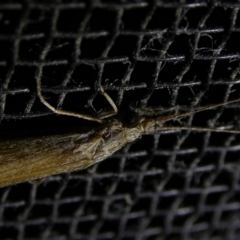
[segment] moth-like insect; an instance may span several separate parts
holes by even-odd
[[[61,134],[50,136],[12,140],[0,141],[0,187],[18,183],[51,175],[61,173],[74,171],[84,169],[107,158],[128,143],[132,142],[139,138],[142,134],[150,134],[159,131],[177,129],[184,130],[207,131],[234,133],[240,133],[240,131],[219,129],[214,129],[194,127],[164,127],[163,124],[171,120],[184,117],[189,115],[218,107],[240,101],[240,98],[227,102],[199,108],[188,112],[162,117],[152,118],[137,117],[129,127],[123,121],[115,119],[111,121],[103,121],[103,118],[106,118],[113,114],[108,114],[99,118],[95,118],[87,115],[69,112],[62,110],[57,110],[46,101],[42,95],[40,77],[36,77],[37,89],[38,97],[45,106],[57,114],[77,117],[101,123],[100,126],[85,133],[81,132],[72,134]],[[115,114],[117,111],[117,107],[101,86],[100,90],[112,107]]]
[[[187,130],[204,131],[224,132],[231,133],[240,133],[240,131],[219,129],[214,129],[194,127],[164,127],[163,124],[171,120],[184,117],[195,113],[216,108],[217,107],[240,101],[240,99],[236,99],[228,102],[217,104],[211,106],[203,107],[188,112],[157,118],[148,118],[140,117],[135,126],[127,127],[120,121],[116,119],[107,123],[103,123],[97,128],[85,133],[66,134],[51,136],[46,136],[38,138],[32,138],[20,140],[12,140],[0,142],[0,187],[18,183],[25,181],[65,172],[69,172],[84,169],[107,158],[128,143],[132,142],[139,138],[142,134],[149,134],[157,131],[161,131],[173,129]]]

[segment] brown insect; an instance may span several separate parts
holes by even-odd
[[[240,133],[240,131],[194,127],[164,127],[163,124],[171,120],[184,117],[196,113],[240,101],[240,99],[233,100],[227,102],[199,108],[188,112],[162,117],[154,118],[148,118],[140,117],[134,126],[130,127],[126,127],[120,120],[115,119],[110,122],[105,122],[101,119],[91,117],[91,116],[68,112],[61,110],[57,110],[50,105],[43,97],[41,93],[41,87],[40,80],[37,78],[37,91],[41,102],[54,112],[60,114],[83,118],[88,120],[100,122],[100,126],[86,133],[67,134],[50,136],[45,136],[38,138],[31,138],[20,140],[10,140],[0,142],[0,187],[18,183],[29,180],[43,177],[55,174],[74,171],[84,169],[107,158],[128,143],[132,142],[139,138],[142,134],[149,134],[158,131],[177,129],[184,130],[223,132],[232,133]],[[117,108],[109,96],[108,96],[101,87],[102,92],[113,107],[116,113]]]

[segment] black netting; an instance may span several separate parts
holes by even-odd
[[[6,136],[37,131],[47,134],[53,128],[57,131],[70,127],[89,126],[88,121],[55,114],[43,105],[38,98],[36,88],[36,76],[41,78],[43,96],[54,106],[61,109],[97,116],[101,111],[108,111],[111,107],[99,91],[101,84],[123,114],[130,108],[142,114],[150,116],[165,109],[178,105],[185,110],[214,103],[224,102],[239,97],[240,45],[240,1],[197,1],[192,0],[166,1],[118,0],[113,1],[101,0],[84,1],[76,0],[55,0],[50,1],[32,0],[0,0],[0,77],[1,85],[0,96],[1,135]],[[85,239],[240,239],[240,138],[238,134],[183,131],[175,130],[144,136],[135,143],[126,146],[105,161],[86,170],[73,173],[53,176],[46,178],[0,189],[0,239],[44,239],[48,240]],[[236,103],[182,119],[181,124],[191,126],[220,127],[240,129],[240,117],[239,104]]]

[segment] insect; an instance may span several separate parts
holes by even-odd
[[[206,131],[236,133],[240,133],[240,131],[232,130],[217,129],[193,127],[164,127],[163,124],[171,120],[181,118],[189,115],[240,101],[240,98],[223,103],[213,105],[199,108],[188,112],[162,117],[152,118],[136,117],[135,123],[130,126],[126,126],[123,121],[115,119],[108,122],[98,118],[92,118],[91,116],[57,110],[50,105],[43,97],[41,93],[41,86],[39,81],[37,81],[37,87],[38,95],[43,104],[56,113],[66,115],[82,118],[101,123],[100,126],[88,132],[82,132],[71,134],[65,134],[18,140],[8,140],[0,142],[0,187],[18,183],[51,175],[61,173],[74,171],[84,169],[107,158],[128,143],[132,142],[139,138],[142,134],[148,134],[160,131],[176,129],[185,130]],[[116,106],[107,94],[101,89],[102,92],[112,106],[115,112],[117,111]]]
[[[240,101],[240,99],[236,99],[225,103],[216,104],[211,106],[203,107],[187,112],[159,118],[151,118],[147,119],[140,117],[134,127],[127,127],[120,121],[116,119],[111,122],[101,124],[98,128],[86,133],[65,134],[61,135],[47,136],[36,138],[32,138],[21,140],[12,140],[0,142],[0,187],[18,183],[29,180],[43,177],[55,174],[74,171],[84,169],[107,158],[128,143],[132,142],[139,138],[142,134],[149,134],[157,131],[161,131],[173,129],[220,132],[235,133],[240,133],[240,131],[219,129],[215,129],[192,127],[164,127],[163,124],[171,120],[184,117],[195,113],[216,108],[217,107]]]

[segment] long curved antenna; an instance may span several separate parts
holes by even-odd
[[[160,123],[164,123],[168,121],[180,118],[191,115],[195,113],[196,113],[208,110],[214,109],[221,106],[227,105],[233,103],[240,102],[240,98],[236,98],[238,99],[231,100],[223,103],[215,104],[198,108],[194,110],[192,110],[188,112],[172,115],[169,116],[156,118],[155,120]]]
[[[221,103],[203,107],[201,107],[197,109],[183,113],[168,116],[164,117],[160,117],[147,119],[143,119],[141,123],[142,126],[145,132],[146,133],[150,133],[162,130],[169,130],[173,129],[186,130],[205,131],[219,132],[232,133],[240,133],[240,131],[234,130],[229,130],[209,128],[195,127],[184,127],[180,126],[176,127],[165,127],[161,124],[163,124],[168,121],[180,118],[194,114],[200,112],[217,108],[218,107],[226,105],[237,102],[240,102],[240,98],[236,98],[238,99],[231,100],[224,103]]]
[[[186,126],[177,126],[161,127],[159,125],[158,130],[156,127],[155,129],[156,131],[160,131],[175,130],[182,130],[199,131],[204,131],[225,133],[229,133],[240,134],[240,129],[239,131],[237,130],[228,130],[217,128],[212,128],[200,127],[192,126],[194,127],[188,126],[190,127]]]

